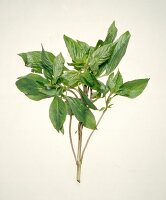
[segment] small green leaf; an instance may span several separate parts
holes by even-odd
[[[50,106],[49,111],[49,116],[52,123],[55,129],[59,132],[59,131],[63,132],[63,125],[65,121],[67,113],[66,105],[65,104],[61,98],[57,96],[55,96]]]
[[[114,77],[114,73],[112,72],[109,76],[106,83],[106,87],[109,88],[109,89],[111,93],[116,93],[114,92],[118,91],[119,87],[123,84],[123,79],[121,74],[119,70],[118,71]]]
[[[125,54],[128,44],[130,37],[131,36],[129,32],[128,31],[126,32],[122,35],[120,37],[115,43],[114,45],[114,49],[112,54],[106,65],[106,74],[110,74],[117,66],[120,62],[122,58]]]
[[[85,127],[92,129],[96,129],[96,121],[94,116],[92,112],[84,105],[80,99],[71,97],[67,97],[67,100],[69,104],[72,111],[79,122],[82,122]]]
[[[118,71],[114,78],[113,79],[113,80],[115,84],[114,92],[118,91],[120,87],[123,83],[123,78],[119,70]]]
[[[78,83],[80,78],[80,73],[78,71],[74,70],[68,70],[70,71],[66,71],[62,74],[61,79],[62,77],[62,82],[66,85],[71,87],[75,87]]]
[[[33,100],[37,101],[42,99],[50,97],[50,96],[47,95],[40,92],[41,89],[45,89],[45,84],[48,84],[48,81],[41,76],[36,74],[29,74],[23,77],[20,77],[19,80],[16,81],[16,85],[18,89],[22,92],[28,97]]]
[[[103,45],[104,42],[102,40],[98,40],[98,42],[97,42],[94,50],[95,50]]]
[[[114,75],[113,71],[108,77],[106,84],[106,85],[109,89],[113,87],[114,87],[114,82],[113,81]]]
[[[120,87],[118,92],[117,93],[118,95],[125,96],[130,98],[134,98],[138,96],[143,92],[146,87],[148,83],[149,79],[136,79],[138,80],[129,81],[125,83]]]
[[[97,99],[101,97],[101,92],[100,92],[96,91],[98,92],[93,92],[92,95],[92,99]]]
[[[98,69],[99,64],[100,65],[110,58],[111,54],[113,50],[113,45],[111,44],[108,44],[104,45],[96,49],[89,58],[88,64],[93,72],[96,73],[97,73]]]
[[[103,107],[99,109],[99,111],[103,111],[107,108]]]
[[[73,62],[79,64],[83,64],[85,63],[88,56],[89,49],[90,49],[89,45],[84,42],[78,40],[76,41],[69,37],[65,35],[64,36],[64,40],[69,53],[71,57]]]
[[[109,28],[107,34],[106,38],[104,42],[104,44],[108,44],[113,42],[117,34],[118,29],[117,29],[115,25],[115,21],[114,21]]]
[[[55,83],[56,83],[58,79],[61,75],[63,71],[65,61],[61,53],[54,59],[53,68],[53,76]]]
[[[90,108],[94,110],[97,110],[97,108],[91,101],[87,96],[87,94],[86,96],[80,88],[79,87],[79,92],[81,96],[84,103]]]

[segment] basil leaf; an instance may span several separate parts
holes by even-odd
[[[66,71],[62,74],[61,79],[62,77],[62,82],[66,85],[72,87],[76,87],[74,86],[78,85],[79,79],[80,79],[80,75],[78,71],[74,70],[69,70],[71,71]]]
[[[130,98],[134,98],[138,96],[143,92],[146,87],[148,83],[149,79],[136,79],[138,80],[129,81],[125,83],[120,87],[118,92],[116,93],[121,96],[125,96]]]
[[[85,73],[81,74],[80,78],[82,84],[83,83],[85,85],[86,85],[95,90],[100,90],[100,84],[96,78],[93,74],[87,71],[88,72],[83,72]]]
[[[52,64],[55,57],[51,52],[44,51],[44,49],[41,51],[35,51],[23,53],[18,54],[23,60],[25,64],[25,66],[30,67],[32,68],[32,72],[41,73],[42,73],[42,69],[46,78],[51,79],[52,75]]]
[[[115,43],[114,45],[114,49],[112,54],[106,65],[106,74],[110,74],[117,66],[120,62],[122,58],[125,54],[128,44],[130,38],[130,34],[128,31],[126,32],[122,35],[120,37]]]
[[[34,51],[30,52],[17,54],[21,57],[22,57],[23,60],[25,64],[25,66],[30,67],[32,68],[33,72],[40,73],[42,73],[41,58],[41,52],[39,51]]]
[[[94,50],[95,50],[103,45],[105,43],[101,40],[97,40],[99,41],[97,42]]]
[[[114,92],[118,91],[119,87],[123,84],[123,79],[121,74],[119,70],[118,71],[114,77],[114,73],[111,73],[108,78],[107,81],[106,85],[109,89],[111,93],[116,93]]]
[[[73,115],[72,111],[68,102],[69,101],[65,101],[66,108],[67,110],[67,114],[69,115]]]
[[[123,83],[123,78],[119,70],[118,71],[113,80],[115,84],[114,92],[118,91],[120,87]]]
[[[49,83],[48,82],[48,81],[41,76],[36,74],[29,74],[23,77],[20,77],[19,80],[16,81],[16,85],[18,89],[22,92],[29,98],[36,101],[46,98],[51,97],[47,95],[40,92],[40,90],[45,88],[44,85]]]
[[[117,29],[115,25],[115,21],[114,21],[109,28],[107,34],[106,38],[104,42],[104,44],[108,44],[113,42],[117,34],[118,29]]]
[[[53,62],[55,58],[55,56],[51,53],[48,54],[44,49],[42,45],[41,60],[43,71],[43,73],[46,78],[50,80],[52,80],[53,72]]]
[[[89,45],[84,42],[78,40],[76,41],[69,37],[65,35],[64,36],[64,40],[69,53],[71,57],[73,62],[79,64],[83,64],[85,63],[88,56],[88,53],[90,49]]]
[[[46,96],[52,97],[57,95],[61,95],[63,93],[61,88],[52,88],[48,89],[42,88],[38,90],[43,94],[48,95]]]
[[[49,53],[44,50],[43,46],[42,45],[41,59],[42,63],[46,68],[52,72],[53,66],[53,64],[55,57],[52,53]]]
[[[104,45],[96,49],[89,58],[88,64],[93,72],[96,74],[98,70],[98,66],[100,65],[110,58],[111,54],[113,50],[113,45],[111,44],[107,44],[105,45]]]
[[[63,132],[63,125],[65,121],[67,113],[66,105],[65,104],[61,98],[57,96],[55,96],[50,106],[49,111],[49,116],[52,123],[55,129],[59,132],[61,129]]]
[[[79,92],[81,96],[84,103],[90,108],[94,110],[97,110],[97,108],[91,101],[88,97],[88,96],[84,94],[82,90],[79,88]]]
[[[84,105],[80,99],[71,97],[67,97],[67,100],[73,113],[79,122],[82,122],[84,126],[90,129],[96,129],[96,121],[94,116],[92,112]]]
[[[53,76],[55,83],[56,83],[58,79],[61,75],[63,71],[65,61],[61,53],[54,59],[53,68]]]

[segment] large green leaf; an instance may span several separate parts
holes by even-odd
[[[51,96],[42,93],[41,90],[41,89],[45,89],[45,84],[48,84],[48,81],[41,76],[36,74],[29,74],[23,77],[20,77],[19,80],[16,81],[16,85],[18,89],[22,92],[28,97],[33,100],[37,100],[36,101],[46,98],[50,97]]]
[[[61,53],[54,59],[53,70],[53,74],[54,82],[56,83],[58,79],[61,75],[63,71],[64,67],[64,65],[65,61]]]
[[[61,98],[57,96],[55,96],[50,106],[49,111],[49,116],[52,123],[55,129],[59,132],[61,129],[63,132],[63,125],[65,121],[67,113],[66,105],[65,104]]]
[[[85,127],[92,129],[96,129],[96,121],[94,116],[92,112],[84,105],[80,99],[71,97],[67,97],[67,100],[73,113],[79,122],[82,122]]]
[[[81,96],[83,101],[85,104],[86,105],[90,108],[96,110],[97,110],[97,108],[88,97],[88,96],[84,94],[82,90],[79,88],[79,92]]]
[[[33,71],[38,73],[42,73],[41,58],[41,51],[34,51],[30,52],[17,54],[21,57],[22,57],[23,60],[25,64],[25,66],[30,67],[31,67]]]
[[[99,64],[100,65],[110,58],[111,54],[113,50],[113,45],[111,44],[107,44],[105,45],[104,45],[96,49],[91,55],[88,60],[88,64],[93,72],[96,74],[97,74],[98,68]]]
[[[126,32],[122,35],[120,37],[115,43],[114,46],[115,47],[111,56],[106,65],[106,74],[110,74],[117,66],[120,62],[122,58],[125,54],[128,44],[130,38],[130,34],[128,31]]]
[[[77,86],[80,79],[80,73],[78,71],[74,70],[69,70],[71,71],[66,71],[62,74],[61,79],[62,77],[62,82],[66,85],[72,87],[73,87]]]
[[[21,57],[22,57],[23,60],[25,64],[25,66],[30,67],[31,67],[33,72],[40,73],[42,73],[42,69],[43,69],[47,68],[44,65],[44,63],[42,63],[42,51],[33,51],[24,53],[17,54]],[[56,57],[50,52],[45,51],[45,54],[52,60]]]
[[[138,96],[143,92],[146,87],[148,83],[149,79],[136,79],[138,80],[129,81],[125,83],[120,87],[118,92],[117,93],[118,95],[125,96],[130,98],[134,98]]]
[[[65,35],[64,36],[64,40],[69,53],[71,57],[73,62],[79,65],[80,64],[85,64],[86,60],[88,56],[88,53],[90,49],[89,45],[84,42],[78,40],[76,41],[69,37]]]
[[[106,38],[104,42],[104,44],[108,44],[113,42],[117,34],[118,29],[117,29],[115,25],[115,21],[114,21],[109,28],[107,34]]]

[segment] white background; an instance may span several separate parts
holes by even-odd
[[[0,129],[0,200],[91,200],[166,200],[166,123],[165,119],[166,113],[166,90],[165,86],[166,82],[166,44],[165,40],[166,30],[165,26],[166,12],[166,4],[164,0],[128,0],[124,1],[98,0],[79,0],[75,1],[69,0],[49,0],[45,1],[41,0],[12,0],[0,0]],[[79,185],[75,180],[75,166],[69,143],[67,128],[64,136],[56,133],[49,120],[48,110],[51,99],[35,102],[27,98],[16,89],[15,85],[16,77],[29,73],[29,69],[25,68],[22,60],[18,57],[17,53],[41,49],[40,43],[44,45],[45,49],[57,54],[61,51],[67,60],[70,61],[63,40],[63,34],[85,41],[93,46],[99,37],[104,40],[108,27],[115,19],[120,34],[129,29],[132,35],[126,55],[119,66],[125,80],[150,77],[150,82],[144,93],[136,99],[132,100],[123,97],[115,98],[113,109],[106,114],[98,130],[94,135],[86,153],[82,171],[82,181]],[[84,137],[90,133],[85,132]]]

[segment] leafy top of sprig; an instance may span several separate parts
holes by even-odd
[[[16,85],[20,91],[24,93],[29,98],[36,101],[53,97],[53,100],[50,106],[49,113],[50,119],[55,129],[59,132],[64,132],[63,127],[67,114],[74,115],[79,122],[82,122],[85,127],[92,129],[96,129],[96,121],[92,110],[97,110],[94,102],[101,98],[105,98],[106,105],[100,110],[105,110],[111,107],[110,101],[116,95],[134,98],[141,94],[147,85],[149,78],[133,80],[123,83],[123,79],[120,71],[116,69],[121,60],[125,54],[130,38],[130,33],[127,31],[121,35],[118,39],[116,39],[117,33],[117,29],[114,21],[109,28],[106,36],[104,40],[98,40],[95,46],[91,46],[86,43],[79,40],[75,40],[65,35],[63,37],[72,61],[66,64],[62,53],[60,53],[56,56],[50,52],[44,50],[43,45],[41,51],[34,51],[18,54],[23,59],[25,66],[31,68],[31,73],[25,76],[17,78]],[[106,75],[106,83],[102,82],[100,78]],[[90,91],[89,97],[87,91]],[[74,97],[69,94],[74,94]]]

